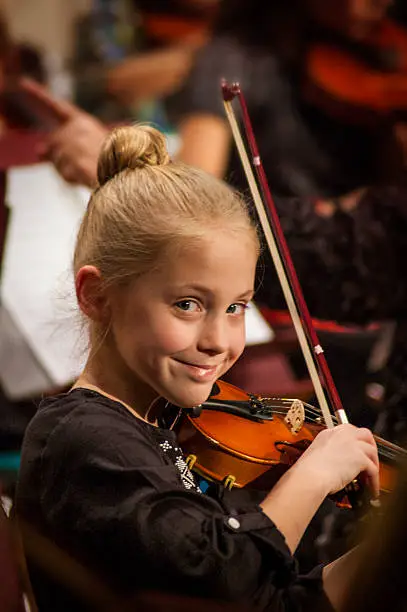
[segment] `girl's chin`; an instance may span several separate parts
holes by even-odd
[[[181,408],[185,409],[189,409],[199,405],[205,402],[208,398],[212,390],[213,384],[211,383],[200,389],[199,394],[195,390],[189,394],[185,388],[185,393],[181,394],[177,394],[176,401],[170,402]]]

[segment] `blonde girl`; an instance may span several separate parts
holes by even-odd
[[[92,195],[78,235],[73,264],[78,304],[89,328],[89,358],[80,377],[68,393],[44,400],[26,433],[17,496],[17,511],[66,551],[99,574],[122,595],[148,589],[244,604],[264,610],[330,609],[340,601],[348,559],[305,577],[298,576],[293,554],[306,527],[326,496],[341,489],[362,471],[366,473],[374,494],[378,491],[378,463],[376,447],[371,432],[348,425],[323,432],[259,504],[241,503],[233,491],[227,499],[218,491],[209,496],[202,493],[186,465],[170,422],[162,410],[168,402],[184,409],[206,401],[214,384],[235,362],[244,349],[246,307],[253,296],[259,240],[242,198],[224,183],[192,167],[170,161],[162,134],[149,126],[118,128],[106,138],[98,163],[98,186]],[[34,588],[42,611],[80,610],[42,575],[34,575]]]

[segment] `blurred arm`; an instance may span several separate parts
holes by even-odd
[[[124,104],[131,104],[137,101],[166,96],[172,93],[179,88],[186,77],[192,65],[196,50],[193,45],[183,45],[146,53],[128,58],[110,70],[107,76],[107,92]]]
[[[225,120],[211,114],[197,113],[186,117],[181,123],[179,127],[179,132],[181,140],[181,147],[178,155],[178,159],[190,165],[200,168],[209,173],[221,178],[225,175],[229,156],[230,140],[231,139],[229,130]]]

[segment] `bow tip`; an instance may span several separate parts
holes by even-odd
[[[223,99],[226,102],[231,102],[240,92],[240,84],[238,83],[234,83],[230,84],[224,79],[222,79],[221,84],[222,93]]]

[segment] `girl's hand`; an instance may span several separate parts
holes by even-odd
[[[379,494],[379,463],[376,445],[372,433],[366,429],[360,429],[348,424],[322,431],[296,462],[280,479],[260,505],[263,511],[274,523],[283,534],[291,551],[294,552],[304,532],[315,513],[326,496],[341,490],[361,473],[366,473],[374,496]]]
[[[308,477],[318,480],[325,489],[327,495],[340,491],[361,473],[366,473],[373,494],[376,498],[379,494],[379,462],[377,449],[372,432],[364,428],[358,428],[352,425],[346,424],[322,431],[315,439],[308,449],[303,454],[297,462],[297,467],[310,473]]]

